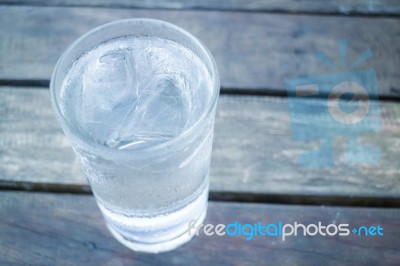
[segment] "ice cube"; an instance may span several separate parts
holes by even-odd
[[[83,107],[82,116],[83,124],[87,126],[95,139],[102,142],[107,140],[112,133],[119,129],[126,115],[135,101],[137,96],[137,86],[135,86],[137,78],[137,73],[133,58],[129,57],[129,53],[122,51],[114,51],[101,56],[94,62],[88,66],[83,75]]]
[[[177,74],[169,73],[167,74],[158,74],[151,80],[145,88],[141,90],[135,106],[127,116],[120,130],[119,135],[121,143],[125,143],[124,148],[130,147],[137,144],[137,141],[143,142],[156,140],[161,142],[179,135],[183,130],[189,118],[190,110],[190,103],[188,98],[184,93],[187,89],[186,80],[182,74]],[[131,145],[125,141],[134,140]]]

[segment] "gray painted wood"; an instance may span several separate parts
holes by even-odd
[[[7,4],[20,5],[60,6],[92,6],[111,7],[134,8],[154,8],[177,9],[196,9],[219,10],[230,10],[280,12],[299,13],[340,14],[385,15],[398,15],[400,12],[400,6],[397,0],[392,0],[367,1],[363,0],[327,0],[323,1],[315,0],[304,0],[300,1],[292,0],[260,0],[256,1],[238,0],[213,1],[213,0],[202,1],[194,0],[189,1],[181,0],[155,1],[131,0],[117,0],[113,1],[109,0],[86,0],[82,1],[76,0],[6,0],[0,1]]]
[[[277,237],[268,236],[264,237],[258,236],[247,242],[243,236],[207,236],[202,233],[187,244],[171,252],[156,255],[133,252],[117,242],[108,231],[92,196],[18,192],[0,192],[0,264],[5,265],[15,264],[54,265],[152,265],[156,264],[167,265],[298,265],[400,265],[400,249],[398,242],[400,235],[400,209],[390,209],[323,207],[209,202],[208,214],[205,223],[218,224],[228,224],[237,221],[242,224],[251,223],[291,223],[316,224],[320,221],[322,225],[347,223],[351,227],[379,225],[383,228],[383,236],[343,236],[306,236],[288,237],[285,242]]]
[[[305,142],[292,140],[287,98],[250,96],[233,96],[221,95],[218,104],[212,157],[211,180],[211,192],[256,193],[266,195],[296,195],[352,197],[369,197],[377,200],[381,197],[398,198],[400,194],[400,172],[399,166],[400,140],[400,106],[394,102],[381,102],[380,106],[382,126],[381,131],[360,136],[359,142],[372,145],[380,150],[382,160],[376,165],[350,165],[346,163],[345,158],[347,143],[345,137],[338,137],[334,143],[334,167],[326,169],[305,169],[298,166],[298,157],[303,151],[318,148],[318,140]],[[66,189],[73,191],[89,191],[87,185],[68,141],[54,117],[50,104],[49,89],[37,89],[0,87],[0,186],[17,189],[63,190],[60,184]],[[307,103],[319,106],[325,104],[319,100],[308,100]],[[307,117],[295,120],[307,126]],[[322,120],[320,131],[328,130]]]
[[[208,46],[215,57],[220,71],[222,87],[236,89],[250,89],[262,91],[285,93],[285,80],[302,75],[318,75],[324,73],[334,73],[341,70],[332,70],[316,60],[315,54],[319,51],[326,53],[334,62],[340,62],[338,41],[342,38],[349,39],[348,62],[354,62],[359,55],[370,47],[375,55],[359,68],[371,68],[375,70],[378,78],[380,95],[400,97],[400,76],[398,71],[400,64],[400,48],[399,44],[400,20],[396,18],[377,18],[361,17],[288,15],[242,12],[151,10],[103,8],[43,7],[0,6],[0,81],[9,80],[35,80],[40,79],[49,80],[55,64],[65,48],[81,35],[98,25],[118,19],[137,17],[157,18],[177,24],[200,38]]]

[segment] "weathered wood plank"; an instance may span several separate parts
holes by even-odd
[[[175,9],[194,9],[217,10],[259,11],[291,13],[331,14],[364,15],[398,15],[400,12],[400,4],[395,0],[382,0],[370,2],[363,0],[327,0],[323,1],[315,0],[305,0],[301,1],[291,0],[263,0],[255,1],[239,0],[217,1],[208,0],[204,1],[190,0],[192,1],[178,0],[159,1],[127,0],[117,0],[113,1],[109,0],[87,0],[83,1],[75,0],[16,0],[2,0],[2,4],[21,5],[58,6],[85,6],[108,7],[137,8],[152,8]]]
[[[346,138],[337,138],[334,143],[334,167],[326,169],[305,169],[298,166],[298,155],[307,150],[318,147],[318,140],[305,142],[292,140],[287,98],[274,97],[238,96],[221,95],[218,104],[212,160],[211,181],[211,191],[216,192],[253,193],[267,195],[290,195],[348,197],[369,197],[377,200],[381,197],[398,198],[400,194],[400,172],[399,166],[400,140],[400,105],[393,102],[380,102],[382,128],[380,132],[360,136],[361,142],[375,146],[381,153],[381,162],[376,165],[350,165],[345,163]],[[51,108],[49,91],[45,89],[14,88],[0,87],[0,183],[3,187],[29,189],[31,184],[45,190],[48,183],[49,190],[57,190],[57,184],[64,184],[68,190],[88,191],[87,184],[67,140],[55,119]],[[307,124],[307,118],[295,122]],[[323,101],[315,100],[313,104],[322,105]]]
[[[349,224],[350,228],[362,226],[382,226],[384,236],[359,236],[351,233],[347,236],[290,236],[283,242],[280,237],[258,236],[247,242],[244,236],[207,236],[202,233],[187,244],[171,252],[156,255],[136,253],[119,244],[107,230],[100,212],[91,196],[17,192],[0,192],[0,264],[5,265],[13,264],[68,265],[152,265],[160,263],[166,265],[258,265],[263,264],[278,265],[400,265],[400,246],[398,245],[400,236],[400,209],[390,209],[350,208],[228,203],[210,202],[206,223],[216,224],[245,223],[285,223],[322,224]]]
[[[392,18],[345,17],[268,14],[264,13],[203,11],[146,10],[104,8],[39,7],[0,6],[0,80],[49,80],[52,71],[57,60],[66,47],[79,36],[94,27],[104,23],[119,19],[137,17],[156,18],[172,22],[188,30],[205,42],[215,57],[221,74],[222,87],[234,89],[251,89],[264,91],[285,93],[284,84],[286,79],[302,75],[313,75],[332,72],[333,71],[316,60],[315,54],[319,51],[326,53],[334,62],[340,62],[338,40],[344,38],[349,40],[348,62],[353,62],[366,48],[371,48],[375,56],[367,61],[361,68],[371,68],[376,71],[379,83],[379,95],[400,97],[400,75],[397,70],[400,66],[400,57],[394,55],[400,54],[399,38],[400,26],[399,19]]]

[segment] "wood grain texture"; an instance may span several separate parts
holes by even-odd
[[[325,52],[335,63],[340,62],[338,41],[343,38],[348,40],[348,62],[354,62],[361,53],[370,47],[375,56],[366,61],[360,68],[371,68],[375,70],[378,78],[380,96],[400,97],[400,75],[398,71],[400,64],[400,48],[399,44],[400,20],[396,18],[383,18],[319,16],[269,14],[254,12],[239,12],[155,10],[118,9],[112,8],[38,7],[0,6],[0,76],[0,80],[49,80],[55,64],[63,51],[77,38],[89,30],[104,23],[123,18],[144,17],[166,20],[182,27],[201,39],[209,47],[217,62],[221,77],[222,87],[233,89],[250,89],[264,91],[285,93],[285,80],[293,77],[315,75],[340,71],[330,69],[315,59],[315,54],[319,51]]]
[[[204,1],[192,0],[188,1],[182,0],[154,1],[156,0],[147,1],[141,0],[117,0],[113,1],[109,0],[86,0],[82,1],[76,0],[5,0],[0,1],[5,4],[20,5],[58,6],[86,6],[134,8],[152,8],[175,9],[195,9],[218,10],[261,11],[273,12],[292,13],[331,14],[362,15],[398,15],[400,12],[400,6],[397,0],[392,0],[367,1],[363,0],[327,0],[323,1],[315,0],[304,0],[300,1],[292,0],[259,0],[255,1],[239,0],[234,0],[216,1],[210,0]]]
[[[247,96],[231,96],[221,95],[218,104],[212,157],[211,178],[211,191],[216,192],[256,193],[266,195],[295,195],[357,197],[369,197],[377,200],[381,197],[398,198],[400,194],[400,173],[399,164],[400,140],[400,105],[392,102],[381,102],[380,106],[382,127],[381,131],[360,136],[359,142],[372,145],[380,150],[381,160],[379,164],[355,165],[347,164],[345,160],[347,143],[345,137],[338,137],[334,142],[334,167],[326,169],[305,169],[298,166],[298,156],[304,151],[318,148],[318,141],[296,141],[292,140],[287,98]],[[36,189],[30,186],[35,186],[41,190],[57,190],[57,184],[63,184],[70,190],[88,191],[87,183],[79,168],[79,164],[75,157],[68,141],[54,117],[50,102],[49,90],[44,89],[14,88],[0,87],[0,185],[9,188]],[[308,100],[316,106],[320,106],[324,104],[321,100]],[[308,121],[306,116],[295,122],[307,125]],[[328,130],[322,121],[320,131]]]
[[[0,192],[0,264],[5,265],[15,264],[56,265],[152,265],[156,264],[169,265],[324,265],[400,265],[400,248],[398,244],[400,236],[400,209],[383,209],[295,206],[285,205],[247,204],[210,202],[208,213],[205,223],[218,224],[228,224],[236,221],[242,224],[249,223],[291,223],[296,222],[306,224],[321,222],[322,225],[347,223],[351,227],[379,225],[383,228],[383,236],[359,236],[355,235],[343,236],[305,236],[289,237],[284,241],[277,237],[265,236],[257,236],[247,242],[243,236],[207,236],[202,233],[187,244],[171,252],[156,255],[136,253],[119,244],[107,230],[100,212],[91,196],[87,196],[18,192]]]

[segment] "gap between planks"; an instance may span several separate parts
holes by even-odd
[[[400,208],[400,198],[386,197],[372,197],[325,195],[307,195],[285,194],[270,194],[221,191],[209,191],[209,201],[226,202],[256,203],[269,204],[309,205],[314,205],[318,206],[323,205],[336,206],[363,207],[372,208],[370,207],[389,208]],[[48,183],[18,182],[10,181],[0,181],[0,191],[12,191],[35,192],[69,194],[88,195],[92,195],[92,191],[88,185],[72,184]]]
[[[227,95],[235,95],[258,96],[283,97],[289,97],[284,89],[262,88],[257,89],[239,88],[232,88],[220,87],[220,94]],[[29,87],[33,89],[49,89],[50,80],[41,79],[37,80],[26,80],[0,79],[0,89],[10,86],[14,87],[16,89]],[[380,101],[385,101],[400,102],[400,95],[378,95]],[[325,99],[328,95],[321,93],[315,96],[308,96],[307,99]]]
[[[18,6],[57,7],[91,7],[102,8],[125,9],[147,9],[170,10],[231,11],[282,14],[316,15],[333,16],[353,16],[376,17],[400,17],[400,7],[395,0],[384,0],[376,1],[372,4],[361,0],[354,0],[350,2],[345,0],[333,1],[333,3],[318,3],[314,1],[279,0],[275,1],[262,1],[254,2],[229,0],[231,1],[187,1],[183,0],[167,1],[134,1],[122,0],[110,1],[112,0],[99,1],[83,0],[85,1],[67,0],[59,1],[37,0],[3,0],[2,5]]]

